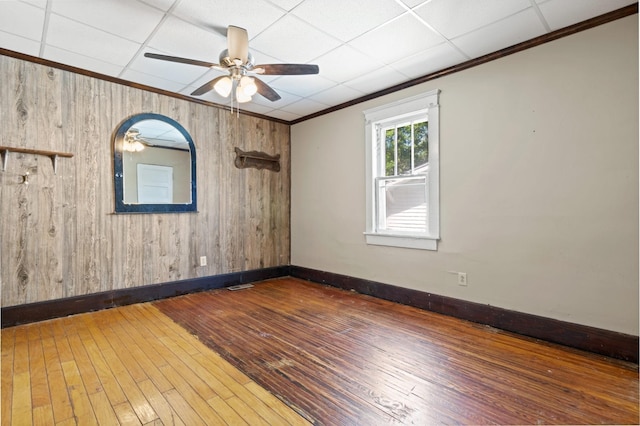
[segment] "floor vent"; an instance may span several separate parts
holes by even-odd
[[[227,287],[228,290],[233,291],[251,288],[254,286],[251,284],[239,284],[241,285],[236,285]]]

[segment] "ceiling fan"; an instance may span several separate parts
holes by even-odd
[[[124,134],[124,143],[123,148],[125,151],[136,152],[142,151],[147,147],[152,147],[171,148],[179,150],[184,150],[181,143],[172,139],[166,139],[154,137],[143,136],[138,128],[132,127]]]
[[[256,92],[271,101],[276,101],[282,98],[275,90],[258,78],[249,76],[249,74],[266,75],[295,75],[318,74],[319,66],[310,64],[271,64],[255,65],[253,57],[248,48],[248,34],[245,28],[234,26],[227,26],[227,42],[228,48],[222,51],[219,56],[219,64],[197,60],[164,55],[145,52],[144,57],[212,68],[222,71],[226,71],[228,75],[219,76],[209,81],[190,94],[194,96],[199,96],[212,90],[224,97],[231,95],[232,103],[234,98],[239,103],[248,102]]]

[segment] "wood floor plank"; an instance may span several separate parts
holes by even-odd
[[[219,396],[215,396],[206,402],[213,408],[213,410],[223,418],[224,418],[227,424],[236,426],[248,425],[248,423],[230,406]]]
[[[194,389],[190,381],[185,380],[184,376],[170,365],[168,365],[161,368],[161,370],[173,385],[174,387],[200,417],[204,420],[213,424],[224,424],[224,420],[219,417],[206,402],[209,399],[216,395],[208,392],[207,394],[208,398],[205,398]]]
[[[117,380],[127,399],[141,423],[147,423],[159,418],[138,387],[134,379],[130,376],[128,371],[113,350],[108,350],[103,352],[112,369]]]
[[[33,423],[32,416],[31,394],[30,377],[30,373],[28,371],[13,375],[13,389],[11,411],[12,425],[29,425]]]
[[[29,366],[31,377],[32,407],[37,408],[43,406],[47,406],[51,405],[48,381],[47,377],[45,360],[43,351],[42,342],[39,338],[39,332],[38,337],[29,341],[29,350],[28,354],[29,358]]]
[[[62,425],[79,424],[142,424],[146,425],[243,424],[244,420],[222,398],[238,398],[225,383],[233,383],[247,407],[259,406],[252,416],[264,417],[263,423],[286,424],[285,419],[295,419],[296,414],[274,397],[268,405],[267,397],[256,390],[252,392],[243,387],[252,381],[149,303],[46,321],[34,325],[12,327],[2,331],[2,359],[9,362],[2,366],[3,407],[9,410],[10,416],[2,416],[4,424],[27,424],[38,423]],[[135,368],[126,365],[132,361],[138,364]]]
[[[285,277],[261,283],[241,292],[221,290],[196,294],[155,302],[155,306],[188,330],[253,380],[318,424],[369,424],[394,423],[419,424],[446,423],[480,424],[595,423],[638,423],[638,366],[541,342],[471,323],[374,298]],[[230,383],[229,388],[235,393],[240,392]]]
[[[73,412],[65,380],[54,337],[48,337],[42,340],[43,353],[45,361],[47,378],[51,402],[53,410],[55,423],[58,423],[73,418]]]
[[[207,372],[199,368],[197,363],[194,362],[189,354],[184,351],[183,347],[174,345],[175,340],[163,337],[159,339],[175,356],[170,363],[170,367],[174,369],[183,378],[188,382],[191,388],[197,393],[199,397],[205,400],[205,401],[219,394],[213,388],[213,383],[208,383],[205,379],[209,376]]]
[[[190,405],[180,393],[175,389],[171,389],[163,394],[166,399],[174,411],[179,414],[182,421],[187,425],[194,426],[206,425],[206,423]],[[168,365],[162,368],[170,368]]]
[[[136,413],[129,402],[128,401],[121,403],[114,406],[113,407],[119,422],[123,426],[137,426],[142,424]]]
[[[71,403],[73,408],[74,416],[79,424],[88,425],[98,425],[97,420],[93,411],[88,395],[81,378],[80,372],[75,361],[71,359],[71,361],[62,362],[62,370],[68,387]]]
[[[554,345],[378,299],[294,279],[286,278],[257,283],[251,289],[238,292],[219,290],[2,329],[2,424],[136,424],[140,425],[197,424],[341,425],[418,424],[590,424],[595,423],[638,424],[638,366]]]
[[[33,408],[32,417],[33,415],[33,426],[49,426],[55,424],[53,413],[53,409],[51,405],[41,405]]]
[[[104,335],[109,341],[113,349],[118,355],[129,374],[135,382],[140,382],[149,378],[144,370],[133,356],[131,352],[131,347],[133,344],[129,341],[129,337],[124,332],[122,328],[117,325],[113,326],[103,330]]]
[[[17,329],[15,333],[14,342],[14,358],[13,371],[14,375],[25,373],[29,371],[28,343],[27,334],[26,329]]]
[[[99,391],[88,395],[96,418],[99,425],[118,425],[119,423],[117,416],[105,392],[103,391]]]
[[[145,348],[144,354],[150,363],[157,369],[162,366],[167,365],[167,360],[158,353],[157,348],[164,346],[155,338],[154,331],[148,327],[149,318],[143,316],[144,305],[131,305],[121,310],[121,314],[127,321],[129,325],[129,330],[133,330],[133,332],[136,337],[136,341],[140,342],[140,347]],[[171,388],[171,386],[167,387],[167,381],[159,383],[155,381],[155,376],[150,378],[155,382],[157,387],[163,391]]]
[[[139,383],[140,388],[164,425],[169,426],[178,426],[186,424],[181,419],[179,415],[174,411],[160,391],[150,379]]]
[[[154,337],[142,332],[141,329],[146,330],[140,321],[135,321],[131,322],[130,317],[123,314],[128,310],[124,309],[120,313],[122,316],[121,333],[127,334],[129,343],[127,347],[132,357],[138,364],[145,373],[153,382],[160,392],[171,389],[172,385],[162,374],[157,368],[166,364],[166,360],[158,355],[154,348],[157,341]]]
[[[93,340],[85,340],[83,343],[86,349],[86,353],[88,358],[91,362],[102,387],[112,405],[116,405],[127,401],[126,396],[99,349]]]
[[[235,378],[228,374],[228,366],[232,368],[227,362],[223,360],[213,359],[205,354],[197,354],[191,358],[200,365],[194,369],[204,368],[210,375],[207,381],[215,390],[220,397],[225,400],[235,395],[232,390],[228,388],[228,383],[232,382],[233,383],[245,384],[245,382],[237,382]]]
[[[285,409],[281,409],[278,403],[279,401],[276,397],[265,389],[252,381],[244,385],[246,389],[261,400],[267,407],[277,407],[273,409],[289,425],[305,425],[309,423],[299,415],[295,414],[292,410]]]
[[[251,425],[269,426],[269,423],[262,419],[258,413],[254,411],[252,406],[247,405],[241,398],[233,397],[225,401],[230,407],[242,417],[245,422]]]
[[[3,426],[9,426],[11,423],[11,406],[13,391],[13,373],[14,359],[15,337],[15,328],[6,328],[1,330],[0,339],[0,345],[2,351],[0,365],[1,382],[0,389],[1,400],[0,411],[0,424]]]
[[[86,349],[81,339],[79,334],[74,334],[67,338],[77,366],[79,370],[86,390],[89,395],[94,393],[103,391],[102,384],[87,353]]]

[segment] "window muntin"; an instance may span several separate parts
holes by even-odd
[[[396,124],[381,129],[385,139],[384,149],[384,153],[385,169],[385,176],[394,176],[420,173],[422,168],[428,163],[428,121],[425,117],[407,122]]]

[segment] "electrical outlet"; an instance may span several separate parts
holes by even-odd
[[[458,279],[458,285],[463,286],[467,286],[467,274],[464,272],[459,272],[457,273]]]
[[[206,266],[207,264],[207,257],[205,256],[201,256],[200,259],[200,266]]]

